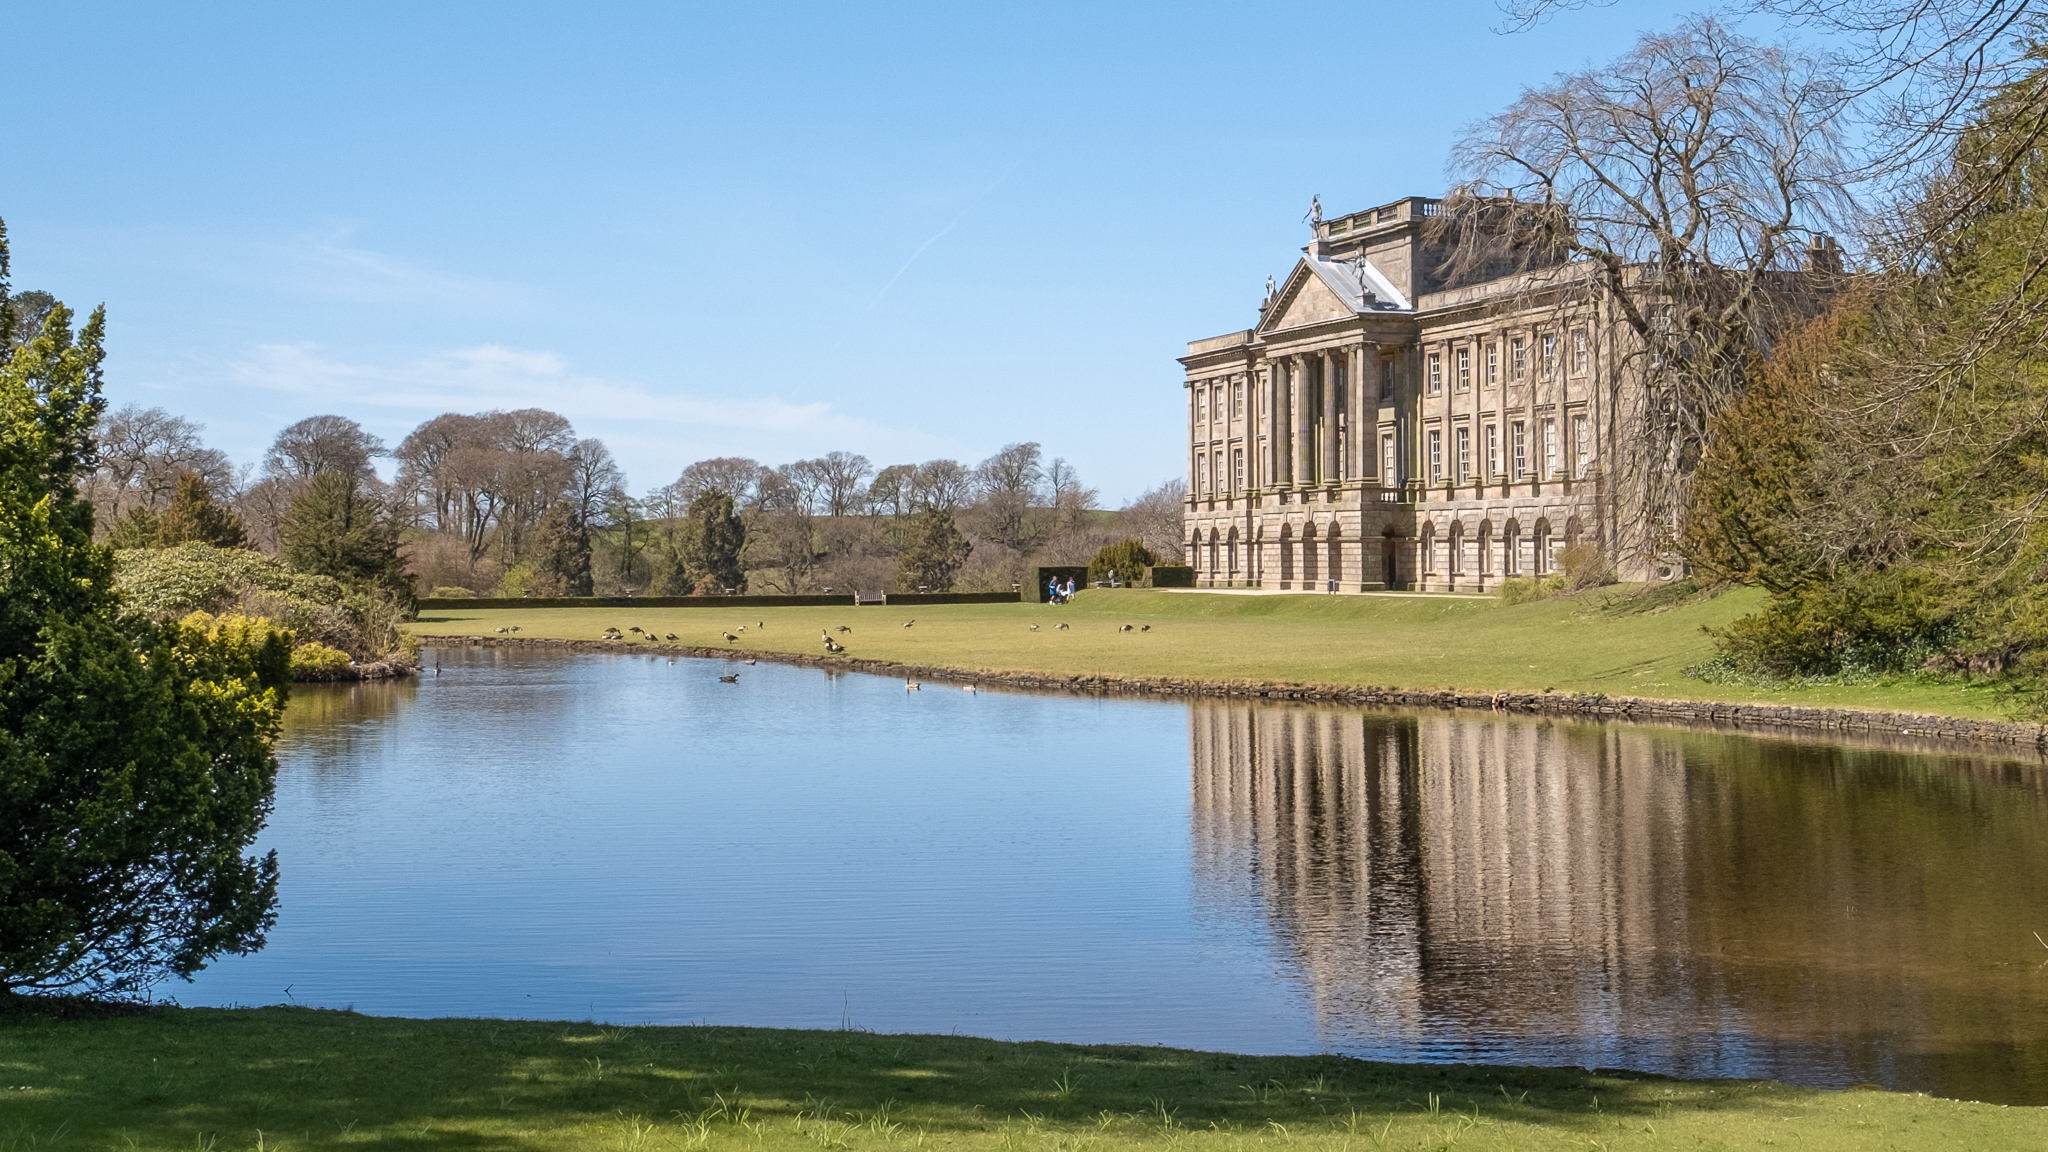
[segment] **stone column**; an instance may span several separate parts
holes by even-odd
[[[1281,369],[1271,361],[1266,361],[1266,375],[1251,380],[1251,404],[1256,407],[1251,417],[1255,437],[1266,442],[1253,453],[1253,466],[1261,471],[1251,481],[1252,488],[1271,488],[1274,479],[1274,379]]]
[[[1312,485],[1315,464],[1313,427],[1315,414],[1311,402],[1310,359],[1306,356],[1299,356],[1292,359],[1294,422],[1293,434],[1294,483],[1298,488]]]
[[[1326,486],[1334,484],[1338,479],[1338,387],[1336,379],[1340,353],[1325,352],[1319,355],[1323,381],[1322,414],[1324,430],[1322,440],[1322,466],[1319,480]]]

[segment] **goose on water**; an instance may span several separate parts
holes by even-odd
[[[906,691],[917,691],[921,690],[921,686],[920,682],[913,680],[906,680],[905,685]]]
[[[718,676],[721,683],[727,683],[736,684],[739,678],[738,673]]]

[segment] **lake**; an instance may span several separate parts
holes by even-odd
[[[1447,1062],[1474,1061],[1624,1068],[1688,1076],[1768,1076],[1820,1087],[1870,1083],[1992,1102],[2048,1104],[2048,925],[2048,774],[2029,756],[1479,714],[1012,694],[773,665],[505,649],[441,649],[438,678],[299,690],[287,718],[275,812],[262,843],[282,859],[281,915],[267,948],[159,990],[185,1004],[309,1004],[377,1013],[867,1029]]]

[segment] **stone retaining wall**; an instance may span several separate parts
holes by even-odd
[[[1489,693],[1258,681],[1225,681],[1188,677],[1129,677],[1085,674],[1071,675],[930,666],[835,656],[656,643],[469,636],[420,637],[428,646],[523,647],[603,652],[641,652],[677,656],[732,659],[747,658],[794,665],[826,667],[892,677],[1010,686],[1023,689],[1105,695],[1266,699],[1305,702],[1486,710],[1500,712],[1702,724],[1724,727],[1789,729],[1863,735],[1896,735],[1943,741],[1963,741],[2048,749],[2048,726],[1906,712],[1553,693]]]

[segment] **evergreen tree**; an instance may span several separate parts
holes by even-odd
[[[744,591],[747,581],[740,561],[747,539],[746,524],[736,513],[732,495],[720,490],[707,490],[697,495],[689,504],[687,525],[679,541],[685,575],[697,594],[722,594],[725,590]]]
[[[383,502],[359,473],[345,470],[327,470],[316,475],[294,499],[278,526],[280,558],[299,571],[332,577],[346,583],[381,588],[409,606],[416,596],[399,551],[399,533]]]
[[[69,310],[58,305],[0,366],[0,991],[75,990],[106,994],[137,994],[168,975],[190,976],[220,953],[254,951],[275,919],[277,860],[245,856],[270,808],[276,763],[271,752],[288,683],[289,639],[252,622],[211,631],[124,616],[112,584],[113,552],[92,543],[92,513],[75,488],[93,464],[105,316],[98,310],[74,337]],[[0,231],[0,301],[5,297],[5,233]],[[0,317],[0,347],[9,341],[11,323]]]
[[[145,505],[134,505],[113,522],[106,541],[108,547],[119,550],[156,547],[160,528],[159,517]]]
[[[535,577],[533,588],[538,594],[546,596],[590,596],[594,590],[589,533],[568,503],[557,503],[543,517],[535,529],[531,554]]]
[[[972,545],[959,530],[949,509],[936,508],[911,517],[905,527],[898,559],[898,581],[907,590],[926,589],[932,591],[950,591],[956,575],[972,550]]]
[[[206,481],[195,473],[181,471],[176,480],[175,494],[158,522],[156,540],[157,547],[169,547],[190,542],[203,543],[222,548],[246,547],[246,532],[239,516],[216,502]]]
[[[1099,550],[1090,563],[1087,576],[1090,581],[1107,580],[1113,571],[1124,586],[1134,586],[1143,576],[1146,568],[1157,563],[1157,556],[1139,539],[1127,539],[1105,546]]]

